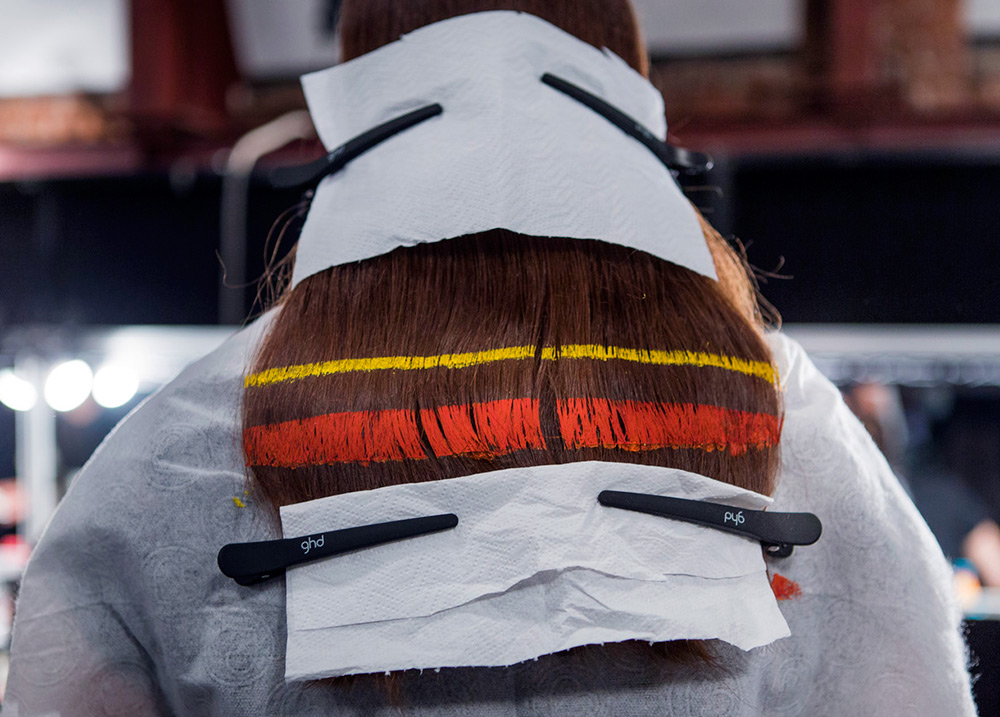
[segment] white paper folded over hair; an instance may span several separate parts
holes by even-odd
[[[378,522],[450,512],[460,516],[455,529],[383,545],[289,569],[286,576],[287,636],[285,679],[295,680],[416,668],[507,665],[582,645],[630,640],[719,639],[747,650],[790,635],[769,585],[759,542],[690,523],[601,506],[596,499],[600,490],[615,489],[726,503],[740,508],[761,509],[771,503],[771,498],[683,470],[623,463],[581,462],[498,471],[457,478],[345,494],[280,508],[284,537],[293,537]]]
[[[428,104],[441,103],[444,113],[406,130],[361,155],[318,185],[298,245],[292,284],[332,266],[377,256],[395,249],[500,228],[534,236],[597,239],[639,249],[715,279],[715,268],[694,211],[665,166],[643,145],[588,108],[540,81],[542,74],[553,73],[593,93],[636,119],[661,141],[666,135],[663,101],[656,88],[613,53],[597,49],[535,16],[515,12],[495,11],[461,16],[421,28],[382,48],[332,68],[302,77],[302,84],[317,131],[328,151],[381,123]]]

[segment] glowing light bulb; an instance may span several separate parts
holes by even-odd
[[[37,392],[33,384],[17,375],[11,369],[2,369],[0,373],[0,403],[15,411],[29,411],[34,407],[37,401]]]
[[[132,370],[124,366],[111,364],[101,367],[94,376],[93,383],[93,393],[94,399],[100,406],[111,409],[119,407],[130,401],[138,391],[139,383],[137,376]]]
[[[93,374],[91,368],[83,361],[78,359],[65,362],[57,366],[49,373],[44,386],[44,397],[49,406],[56,411],[65,412],[73,410],[82,404],[90,394],[93,381]]]

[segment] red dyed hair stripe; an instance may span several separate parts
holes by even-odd
[[[432,449],[437,456],[470,455],[485,457],[531,448],[544,449],[545,445],[541,430],[537,399],[516,399],[461,405],[444,406],[436,409],[422,409],[420,413],[421,423]]]
[[[776,445],[780,436],[780,422],[774,415],[739,411],[705,405],[617,401],[602,399],[570,399],[557,402],[557,414],[562,437],[567,448],[573,449],[601,447],[640,451],[661,448],[695,448],[709,450],[727,450],[735,456],[754,448],[759,449]]]
[[[374,412],[349,412],[328,414],[305,419],[249,428],[244,431],[244,443],[248,465],[284,467],[294,467],[342,462],[371,462],[425,458],[413,410],[386,410]]]
[[[409,459],[424,459],[428,457],[421,443],[416,411],[398,409],[392,410],[336,413],[245,429],[244,442],[248,466],[294,467],[349,462],[369,463]],[[438,456],[469,455],[477,456],[498,455],[528,448],[545,448],[540,426],[537,399],[519,399],[439,407],[420,411],[420,420],[434,454]]]
[[[365,463],[428,458],[420,439],[421,427],[435,456],[462,456],[489,457],[520,450],[545,448],[540,423],[537,399],[517,399],[423,409],[418,413],[404,409],[337,413],[246,429],[244,437],[248,466],[294,467],[349,462]],[[778,444],[781,422],[773,415],[732,410],[706,405],[616,401],[604,399],[571,399],[557,402],[556,410],[563,441],[568,449],[604,447],[638,451],[662,448],[694,448],[708,450],[727,450],[734,455]]]

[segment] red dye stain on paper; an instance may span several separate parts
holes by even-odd
[[[802,593],[800,586],[795,582],[790,580],[776,573],[772,577],[770,585],[777,600],[786,600],[800,597]]]

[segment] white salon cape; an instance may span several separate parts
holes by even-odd
[[[245,496],[240,444],[240,396],[249,354],[271,317],[264,316],[153,396],[119,425],[76,478],[28,563],[17,607],[4,715],[399,715],[382,691],[366,685],[316,686],[284,681],[285,595],[283,578],[248,589],[221,575],[215,557],[222,543],[279,538],[261,510]],[[713,641],[720,669],[596,657],[585,665],[555,654],[506,668],[464,668],[405,673],[401,709],[411,715],[785,715],[966,715],[974,713],[958,608],[953,597],[949,568],[933,537],[865,431],[797,344],[778,333],[770,338],[784,387],[785,416],[781,472],[773,510],[815,512],[824,522],[823,538],[768,567],[800,585],[802,596],[778,602],[792,635],[748,652]]]

